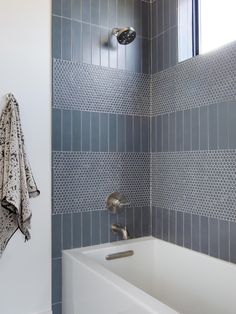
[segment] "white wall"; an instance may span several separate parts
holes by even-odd
[[[0,96],[8,92],[13,92],[19,103],[23,128],[25,134],[26,146],[34,175],[41,193],[40,197],[30,201],[33,213],[31,234],[33,239],[24,244],[24,239],[20,232],[14,235],[0,260],[0,314],[17,314],[50,313],[51,303],[51,208],[50,200],[51,182],[51,166],[50,159],[51,145],[50,141],[51,135],[50,125],[51,89],[51,65],[50,61],[51,39],[51,0],[0,0]]]

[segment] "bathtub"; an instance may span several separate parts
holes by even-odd
[[[231,264],[151,237],[142,238],[83,248],[63,251],[62,268],[62,279],[63,285],[62,300],[63,314],[143,314],[147,313],[164,314],[180,313],[185,314],[236,314],[236,266]],[[106,260],[107,255],[132,250],[134,255],[112,260]]]

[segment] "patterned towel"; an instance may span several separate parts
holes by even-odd
[[[35,183],[25,151],[24,140],[20,121],[19,108],[16,100],[12,94],[6,95],[6,105],[2,113],[0,120],[0,203],[0,257],[8,242],[15,232],[19,228],[24,235],[26,240],[30,240],[30,232],[29,234],[31,215],[31,211],[29,207],[29,198],[38,196],[40,193]]]

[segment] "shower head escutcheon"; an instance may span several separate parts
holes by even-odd
[[[113,28],[112,33],[117,39],[120,44],[125,45],[130,44],[136,37],[136,31],[131,27],[127,27],[123,28]]]

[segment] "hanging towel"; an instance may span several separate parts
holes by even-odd
[[[30,229],[31,211],[29,205],[29,198],[38,196],[40,193],[36,185],[25,151],[24,140],[20,120],[18,103],[12,94],[8,94],[6,97],[6,104],[3,110],[0,120],[0,203],[0,257],[8,242],[15,232],[19,228],[25,237],[25,240],[29,240],[30,236],[29,229]]]

